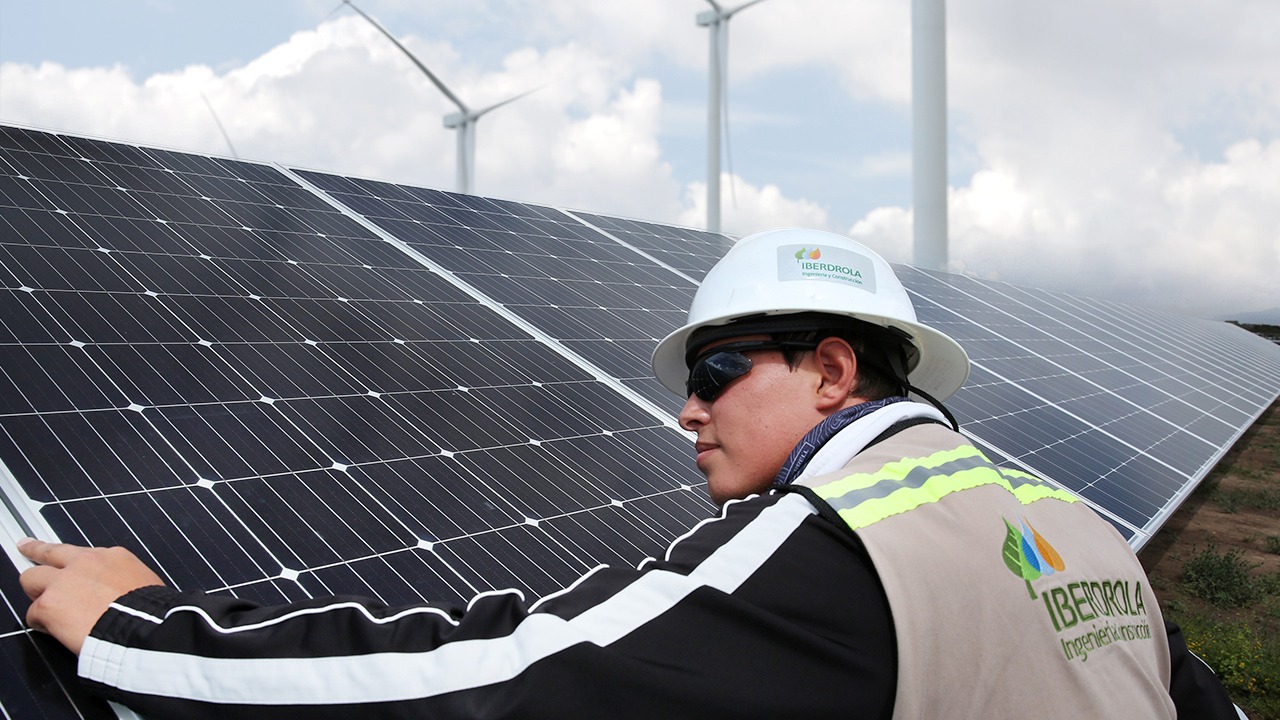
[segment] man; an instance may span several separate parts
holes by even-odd
[[[129,553],[26,541],[19,548],[39,565],[21,576],[33,603],[27,619],[80,654],[79,674],[100,693],[155,717],[320,716],[705,718],[734,717],[996,718],[1015,717],[1236,717],[1218,681],[1164,625],[1142,569],[1122,538],[1073,497],[1030,476],[996,468],[959,434],[942,404],[966,379],[969,360],[953,339],[918,323],[907,294],[884,259],[845,237],[785,229],[744,238],[707,274],[685,324],[661,342],[654,355],[655,374],[666,387],[688,394],[679,422],[696,436],[697,463],[723,512],[676,541],[663,558],[631,568],[602,568],[527,608],[515,593],[485,593],[465,608],[429,605],[389,609],[359,598],[327,598],[274,608],[168,589]]]

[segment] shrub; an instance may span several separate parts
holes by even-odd
[[[1190,593],[1220,607],[1241,607],[1249,605],[1257,598],[1259,589],[1257,581],[1249,575],[1252,567],[1244,559],[1240,549],[1232,549],[1220,555],[1215,546],[1210,545],[1185,563],[1183,581]]]
[[[1280,554],[1280,535],[1270,535],[1265,538],[1265,543],[1267,551],[1274,554]]]
[[[1262,491],[1258,500],[1258,506],[1264,509],[1275,510],[1280,508],[1280,490],[1273,488],[1269,488]]]
[[[1231,514],[1237,513],[1242,503],[1242,493],[1232,490],[1226,490],[1219,488],[1213,493],[1212,497],[1220,506],[1224,512]]]

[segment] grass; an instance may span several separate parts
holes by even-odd
[[[1251,508],[1270,510],[1280,510],[1280,489],[1275,488],[1247,489],[1216,487],[1212,493],[1212,499],[1222,508],[1224,512],[1235,513],[1242,509]],[[1237,477],[1253,480],[1262,480],[1266,477],[1257,470],[1245,473],[1234,473]]]
[[[1194,614],[1182,618],[1182,628],[1190,649],[1213,668],[1238,704],[1247,707],[1251,720],[1263,720],[1276,717],[1280,707],[1280,651],[1275,638],[1267,637],[1251,624],[1244,622],[1223,622],[1201,614]]]

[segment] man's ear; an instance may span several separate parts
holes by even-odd
[[[849,399],[856,380],[858,365],[856,354],[848,342],[838,337],[827,337],[821,341],[814,351],[813,355],[821,381],[817,391],[817,399],[819,410],[833,412],[844,406]]]

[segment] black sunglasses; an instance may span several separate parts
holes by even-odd
[[[747,374],[752,368],[752,361],[743,353],[761,350],[788,349],[814,349],[817,342],[761,340],[728,343],[716,347],[696,359],[692,364],[686,387],[688,396],[696,395],[705,402],[712,402],[733,381]]]

